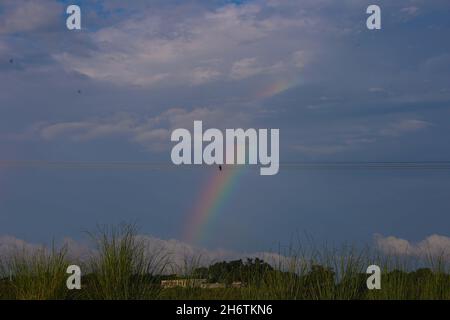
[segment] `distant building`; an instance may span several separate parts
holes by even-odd
[[[223,283],[205,283],[201,285],[201,288],[206,289],[213,289],[226,288],[226,285]]]
[[[213,289],[217,289],[230,287],[233,288],[243,288],[245,285],[241,282],[232,282],[232,284],[227,286],[225,283],[208,283],[206,279],[176,279],[172,280],[161,280],[161,288],[174,288],[178,287],[183,288],[192,288]]]
[[[243,282],[235,281],[236,282],[232,282],[231,287],[234,288],[240,288],[244,287],[244,286]]]
[[[161,283],[161,287],[166,288],[171,288],[180,287],[184,288],[191,287],[191,288],[196,287],[202,287],[202,285],[206,284],[207,279],[176,279],[174,280],[162,280]]]

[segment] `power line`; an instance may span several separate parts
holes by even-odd
[[[450,161],[428,162],[423,161],[419,162],[387,162],[377,161],[375,162],[296,162],[284,163],[280,164],[280,167],[288,168],[309,169],[412,169],[416,170],[421,169],[448,170],[450,170]]]
[[[209,165],[187,165],[179,166],[169,163],[143,162],[109,161],[55,161],[35,160],[31,161],[11,160],[0,160],[0,168],[37,168],[72,169],[94,169],[117,170],[125,170],[129,169],[138,170],[166,170],[183,168],[188,169],[195,169],[209,167]],[[426,161],[414,162],[385,162],[381,161],[367,162],[353,161],[355,162],[284,162],[280,163],[280,168],[294,170],[318,170],[341,169],[346,170],[369,169],[383,169],[388,170],[395,169],[418,170],[450,170],[450,161],[442,161],[430,162]],[[234,165],[224,165],[224,168],[236,166]],[[257,165],[252,167],[258,167],[261,165]]]

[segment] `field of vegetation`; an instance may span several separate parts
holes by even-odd
[[[28,251],[20,250],[0,257],[0,299],[216,299],[220,300],[233,299],[257,300],[262,299],[417,299],[450,299],[450,274],[445,259],[437,257],[424,258],[419,261],[378,254],[368,249],[363,250],[350,247],[335,249],[324,248],[307,250],[290,248],[278,261],[264,261],[258,258],[252,259],[213,263],[203,267],[199,262],[201,257],[186,259],[185,266],[172,266],[170,255],[159,251],[150,251],[140,240],[132,226],[122,226],[117,228],[104,228],[91,236],[97,247],[91,257],[78,262],[84,273],[81,280],[82,286],[80,290],[68,290],[66,286],[67,275],[66,268],[75,261],[69,261],[66,247]],[[160,281],[173,279],[186,280],[201,279],[207,283],[221,284],[219,288],[202,288],[198,286],[163,288]],[[381,290],[368,290],[366,284],[367,278],[366,267],[373,264],[382,268]],[[233,286],[239,282],[239,287]]]

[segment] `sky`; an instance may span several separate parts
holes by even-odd
[[[38,244],[64,238],[80,239],[98,224],[137,223],[140,233],[165,241],[174,241],[211,250],[222,248],[239,252],[263,252],[288,243],[299,234],[308,234],[318,242],[366,244],[376,242],[384,248],[409,247],[419,252],[425,242],[450,247],[450,169],[308,168],[282,165],[276,176],[260,176],[258,167],[241,167],[218,205],[194,229],[195,237],[185,237],[209,184],[220,173],[216,167],[134,167],[94,164],[129,163],[170,164],[171,132],[177,128],[193,129],[193,120],[202,120],[205,128],[280,128],[280,163],[389,162],[423,162],[450,161],[450,19],[450,4],[445,0],[358,1],[354,0],[178,1],[104,1],[2,0],[0,4],[0,183],[0,237]],[[72,3],[81,7],[82,30],[67,31],[65,8]],[[381,6],[382,30],[368,30],[366,9],[371,3]],[[5,165],[4,161],[41,161],[41,165]],[[66,162],[92,164],[79,167]],[[42,165],[50,161],[66,165]]]

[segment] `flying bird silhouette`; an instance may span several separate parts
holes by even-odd
[[[81,94],[82,93],[81,90],[76,91],[79,93],[77,94]]]
[[[10,59],[9,62],[10,63],[12,64],[14,61],[13,59]]]

